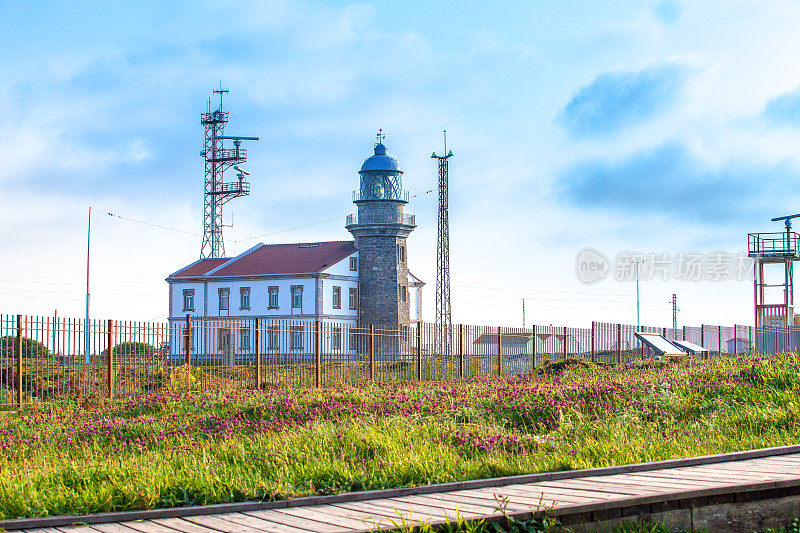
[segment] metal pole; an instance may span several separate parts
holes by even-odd
[[[459,366],[458,375],[459,379],[463,379],[464,375],[464,357],[463,334],[463,324],[459,324]]]
[[[85,362],[88,366],[90,362],[90,350],[89,346],[90,338],[89,325],[90,303],[90,287],[89,283],[90,277],[90,248],[91,226],[91,205],[88,210],[87,243],[86,279],[85,326],[84,338]]]
[[[423,323],[418,321],[417,328],[417,375],[418,381],[422,381],[422,327]],[[441,343],[441,337],[442,331],[438,329],[438,324],[437,327],[437,331]]]
[[[191,355],[192,333],[192,323],[191,316],[187,314],[186,318],[185,339],[185,344],[184,348],[185,356],[185,363],[187,367],[187,371],[189,370],[191,363]]]
[[[718,325],[718,354],[720,355],[722,354],[721,337],[721,325]]]
[[[621,324],[618,323],[617,326],[617,363],[621,365]]]
[[[22,315],[17,314],[16,357],[16,383],[17,403],[19,407],[22,407],[23,402],[22,395],[22,348],[23,328]]]
[[[497,376],[500,377],[502,376],[502,336],[501,327],[498,326],[497,331],[498,348],[497,349]]]
[[[738,354],[738,343],[737,330],[737,326],[735,323],[733,327],[734,328],[733,345],[733,354],[736,355]]]
[[[567,327],[563,325],[563,329],[562,333],[563,335],[562,348],[562,355],[564,360],[568,359],[567,358]]]
[[[537,359],[536,340],[537,340],[536,333],[536,326],[535,323],[532,327],[532,370],[536,368]]]
[[[318,319],[315,322],[315,387],[318,388],[321,386],[321,345],[321,323]]]
[[[591,334],[590,348],[591,358],[591,362],[595,363],[595,321],[591,321],[591,331],[590,336]]]
[[[113,380],[113,322],[110,318],[107,322],[107,343],[108,351],[107,374],[108,396],[110,400],[114,397]]]
[[[525,305],[525,300],[523,297],[522,302],[522,328],[525,329]]]
[[[370,325],[369,332],[369,370],[370,380],[373,381],[375,380],[375,359],[374,340],[375,336],[374,329],[374,325]]]
[[[261,354],[260,345],[260,318],[256,318],[254,325],[254,342],[255,344],[254,355],[256,367],[256,389],[260,389],[262,381]]]
[[[677,294],[673,292],[672,299],[673,322],[673,335],[677,335]]]

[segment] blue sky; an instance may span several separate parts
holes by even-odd
[[[440,148],[443,128],[456,155],[451,162],[451,241],[454,320],[519,325],[524,296],[529,323],[585,325],[591,320],[634,321],[633,284],[609,279],[593,285],[580,284],[575,273],[576,254],[588,246],[612,258],[619,253],[741,252],[748,231],[780,230],[769,218],[800,211],[800,69],[798,65],[800,2],[712,1],[599,2],[528,1],[496,3],[458,2],[122,2],[118,3],[0,2],[0,29],[5,41],[0,100],[0,233],[5,251],[0,257],[0,301],[4,312],[81,315],[84,289],[86,208],[93,205],[93,316],[150,319],[166,316],[166,275],[199,255],[202,209],[202,131],[198,116],[219,80],[228,88],[229,133],[261,136],[249,149],[253,195],[228,205],[227,252],[240,252],[257,242],[292,242],[350,238],[343,226],[361,162],[370,154],[376,129],[383,128],[390,153],[399,159],[419,226],[408,245],[411,270],[429,283],[424,314],[432,317],[436,226],[435,167],[428,154]],[[751,323],[753,287],[747,282],[658,281],[642,284],[644,323],[671,324],[670,294],[678,293],[681,323]],[[168,231],[107,216],[107,212],[188,232]],[[342,218],[291,231],[283,230],[337,217]]]

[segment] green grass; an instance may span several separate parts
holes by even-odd
[[[545,471],[585,468],[743,450],[800,442],[800,364],[795,354],[770,357],[745,356],[719,360],[560,368],[522,378],[470,381],[344,385],[322,390],[275,387],[264,391],[166,392],[125,402],[85,398],[66,403],[43,402],[21,412],[0,412],[0,517],[9,518],[287,498],[304,495],[405,486]]]

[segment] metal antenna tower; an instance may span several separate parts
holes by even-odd
[[[204,214],[204,230],[200,258],[216,258],[225,256],[224,242],[222,232],[222,206],[233,198],[249,195],[251,185],[243,178],[250,173],[235,166],[246,161],[246,150],[240,146],[243,140],[257,141],[259,137],[224,136],[224,128],[228,121],[228,112],[223,110],[223,95],[230,91],[221,87],[212,92],[219,95],[219,108],[212,111],[211,98],[208,99],[207,111],[201,114],[201,123],[205,128],[205,137],[204,148],[201,154],[205,161]],[[225,183],[223,179],[224,171],[232,166],[238,171],[238,181]],[[224,140],[233,140],[233,149],[224,148]]]
[[[447,151],[446,138],[446,130],[444,130],[444,155],[439,156],[434,152],[431,157],[438,160],[438,182],[439,190],[437,252],[435,339],[435,348],[438,354],[445,355],[452,355],[453,349],[451,303],[450,288],[449,239],[448,185],[448,159],[453,156],[452,151]]]

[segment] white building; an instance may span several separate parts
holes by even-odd
[[[166,280],[169,286],[169,321],[179,330],[190,316],[196,325],[193,352],[210,355],[245,354],[253,353],[254,319],[262,319],[265,325],[275,325],[261,339],[262,353],[274,352],[307,354],[314,350],[313,324],[321,323],[326,336],[323,342],[327,351],[349,353],[358,349],[352,335],[359,322],[359,253],[353,241],[334,241],[330,242],[258,245],[233,258],[201,259],[171,274]],[[424,284],[409,272],[408,289],[402,291],[409,300],[412,321],[421,320],[421,289]],[[173,353],[180,353],[183,340],[177,334],[173,343]]]

